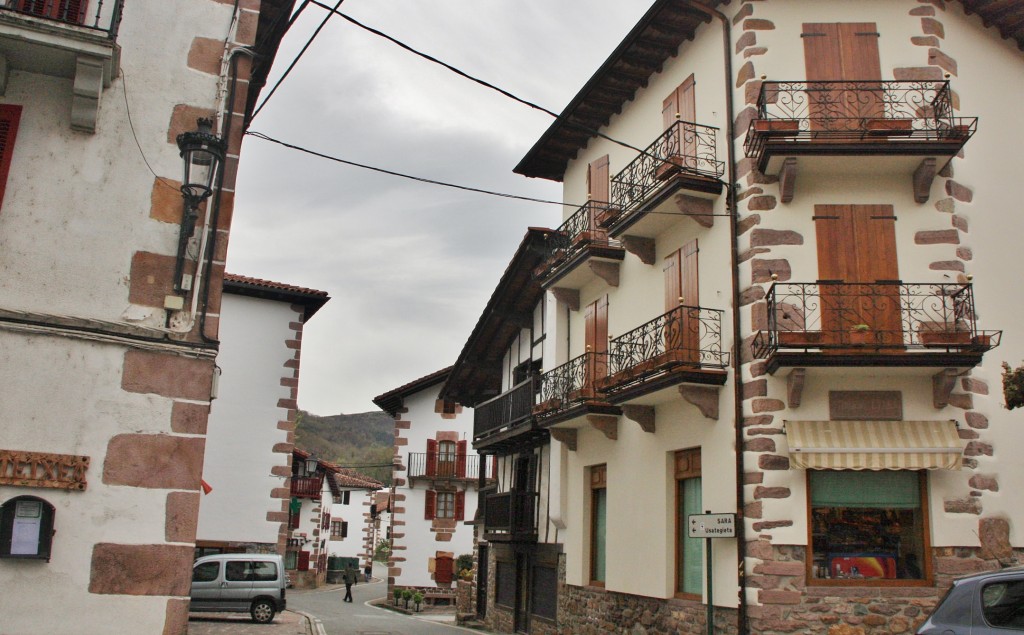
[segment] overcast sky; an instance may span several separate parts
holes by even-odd
[[[248,136],[244,143],[227,265],[229,272],[327,291],[333,299],[315,315],[304,330],[298,404],[301,408],[321,415],[377,410],[371,398],[454,362],[528,226],[559,226],[561,207],[506,199],[410,181],[324,160]],[[552,118],[449,72],[339,18],[332,18],[249,129],[325,154],[426,178],[549,200],[561,200],[561,184],[514,175],[513,168],[552,122]],[[347,0],[339,8],[359,21],[529,101],[559,113],[649,7],[649,0]],[[265,95],[326,15],[313,4],[305,10],[282,43]]]

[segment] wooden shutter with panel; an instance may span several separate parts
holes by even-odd
[[[468,446],[468,443],[465,439],[457,443],[457,448],[456,459],[457,463],[456,468],[456,476],[459,478],[465,478],[467,474]]]
[[[437,471],[438,455],[438,442],[434,439],[428,439],[426,443],[425,473],[428,477],[436,475]]]
[[[669,136],[665,153],[669,163],[692,169],[696,169],[696,144],[694,123],[696,118],[695,93],[694,88],[695,82],[692,74],[663,100],[662,116],[664,130],[674,130]]]
[[[698,241],[694,239],[665,259],[664,273],[666,318],[665,334],[666,344],[666,353],[672,360],[694,363],[699,361],[700,337],[698,263]]]
[[[805,56],[806,79],[810,83],[808,99],[810,109],[811,129],[848,130],[862,129],[866,120],[884,117],[884,98],[882,86],[871,82],[881,81],[881,73],[877,27],[875,23],[804,23],[802,34]],[[855,91],[843,88],[843,84],[832,84],[830,90],[823,90],[823,86],[814,87],[813,82],[830,82],[849,81],[857,82]]]
[[[465,519],[465,491],[458,491],[455,493],[454,516],[455,520],[460,521]]]
[[[597,379],[603,377],[607,374],[608,318],[608,296],[603,296],[585,308],[585,340],[587,353],[591,353],[586,360],[586,377],[583,389],[585,396],[591,397],[595,395],[592,383]]]
[[[298,561],[297,570],[302,571],[308,571],[310,562],[310,552],[306,551],[300,551],[298,555]]]
[[[427,520],[433,520],[436,515],[436,501],[437,493],[433,490],[427,490],[425,493],[425,514],[424,518]]]
[[[453,580],[453,557],[444,555],[435,557],[434,578],[436,583],[441,584],[450,584]]]
[[[607,232],[599,226],[607,214],[610,200],[610,179],[609,156],[605,155],[588,164],[587,179],[589,216],[588,229],[584,236],[586,240],[603,243],[607,241]]]

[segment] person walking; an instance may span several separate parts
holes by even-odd
[[[353,602],[351,590],[353,585],[357,583],[358,575],[357,570],[349,563],[343,574],[343,581],[345,585],[346,591],[344,599],[345,602]]]

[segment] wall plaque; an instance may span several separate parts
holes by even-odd
[[[0,449],[0,485],[65,489],[84,491],[87,486],[86,473],[91,459],[87,456],[5,450]]]

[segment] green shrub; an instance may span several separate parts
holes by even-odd
[[[1011,410],[1024,405],[1024,365],[1013,369],[1005,362],[1003,362],[1003,389],[1006,407]]]

